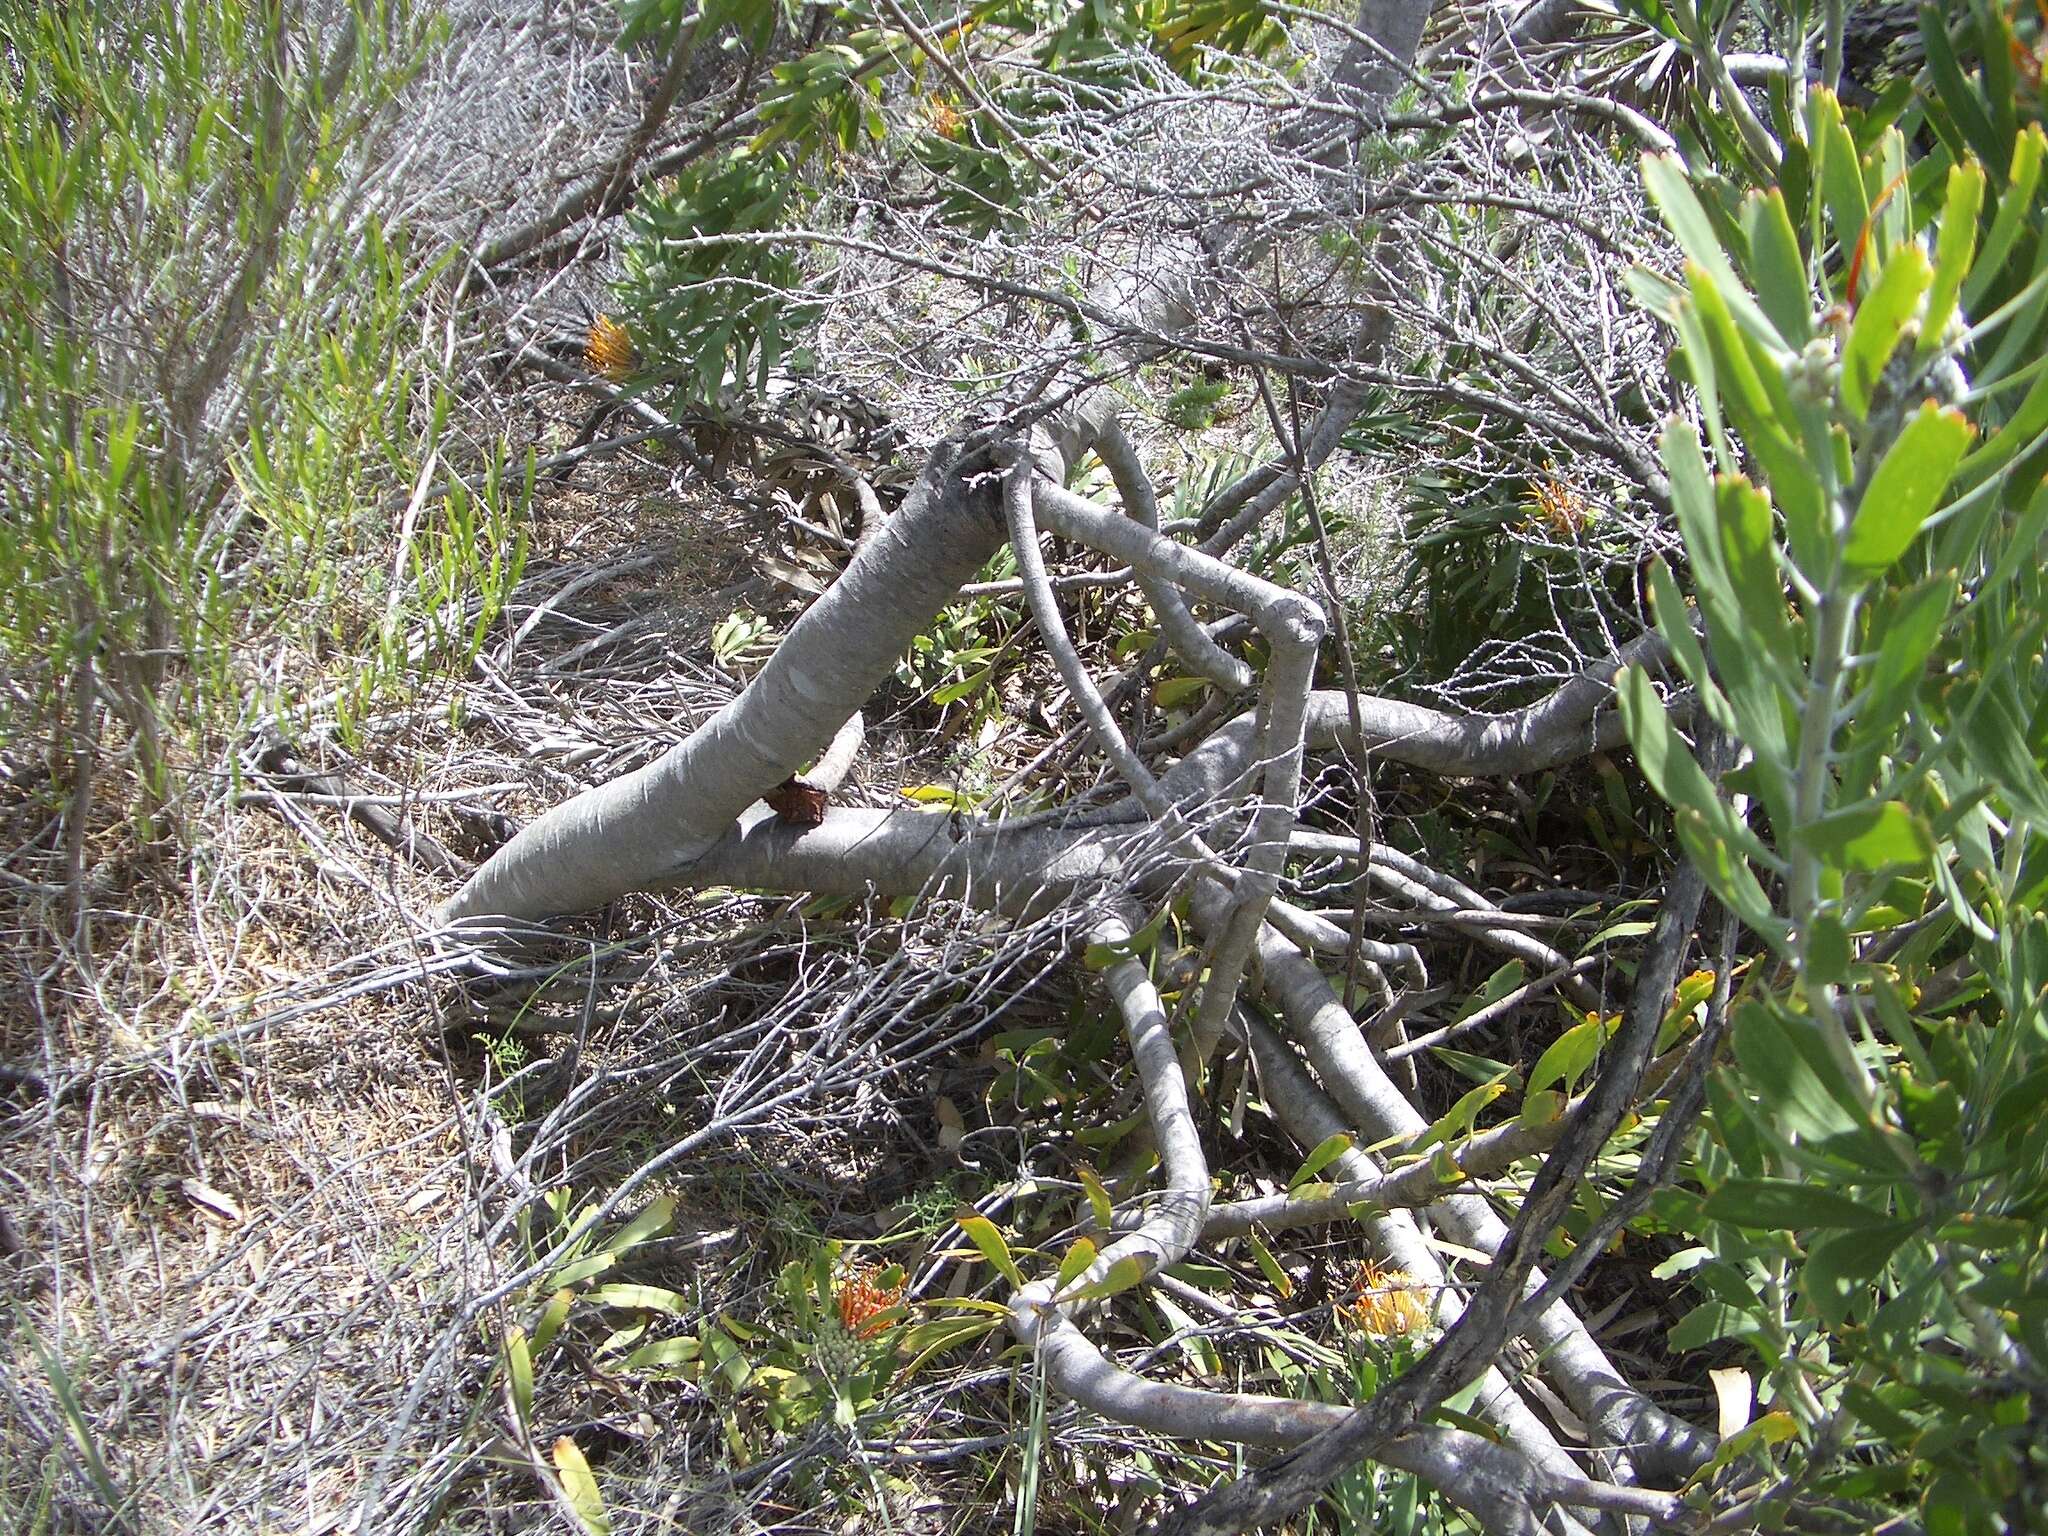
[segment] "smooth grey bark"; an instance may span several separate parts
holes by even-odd
[[[769,664],[737,700],[652,765],[584,793],[540,818],[481,867],[442,911],[443,919],[536,918],[595,906],[628,892],[669,883],[690,860],[713,846],[748,805],[815,755],[891,671],[897,658],[997,547],[1004,527],[986,437],[971,452],[957,439],[940,444],[912,496],[786,637]],[[1329,83],[1336,102],[1357,114],[1357,126],[1338,136],[1338,147],[1365,130],[1410,71],[1430,0],[1360,0],[1351,40]],[[1171,277],[1180,263],[1150,260],[1114,275],[1105,291],[1112,312],[1131,315],[1133,337],[1185,329],[1197,306]],[[1115,414],[1114,393],[1096,388],[1082,391],[1039,434],[1052,490]],[[1305,128],[1326,132],[1328,113],[1311,109],[1279,137],[1294,142]],[[1108,349],[1135,361],[1159,344],[1128,342]],[[1256,241],[1233,253],[1240,265],[1265,249]]]
[[[1494,715],[1458,715],[1417,704],[1367,695],[1359,698],[1364,737],[1353,731],[1348,697],[1342,690],[1318,690],[1310,695],[1306,732],[1313,750],[1343,749],[1414,766],[1448,777],[1505,777],[1538,771],[1624,744],[1626,737],[1618,710],[1599,711],[1612,700],[1614,678],[1630,663],[1655,665],[1666,655],[1661,636],[1645,634],[1525,709]],[[1247,713],[1220,727],[1162,777],[1162,784],[1176,800],[1208,802],[1227,795],[1256,768],[1256,719]]]
[[[832,587],[802,616],[760,674],[738,698],[655,762],[576,797],[539,818],[476,872],[445,908],[450,921],[485,916],[533,918],[593,907],[626,893],[671,883],[691,860],[715,844],[755,799],[818,755],[893,669],[911,642],[1000,545],[1004,525],[985,443],[949,439],[935,448],[913,493]]]
[[[1268,928],[1259,947],[1260,974],[1267,993],[1284,1016],[1334,1099],[1371,1139],[1419,1136],[1428,1124],[1385,1073],[1325,976],[1298,950]],[[1689,1474],[1713,1454],[1714,1438],[1658,1408],[1620,1377],[1581,1321],[1566,1306],[1553,1305],[1529,1328],[1530,1338],[1556,1370],[1573,1410],[1608,1443],[1649,1469]],[[1431,1209],[1430,1216],[1452,1239],[1491,1254],[1509,1235],[1507,1226],[1482,1198],[1453,1195]],[[1526,1290],[1541,1289],[1540,1274],[1531,1274]]]
[[[1283,1127],[1305,1148],[1314,1149],[1334,1135],[1355,1133],[1316,1084],[1292,1046],[1256,1017],[1246,1016],[1244,1035],[1258,1073],[1261,1092]],[[1457,1311],[1457,1292],[1438,1257],[1425,1241],[1415,1212],[1391,1208],[1367,1216],[1361,1224],[1372,1246],[1420,1284],[1434,1299],[1431,1310],[1440,1324]],[[1545,1425],[1498,1371],[1490,1368],[1483,1376],[1476,1410],[1500,1427],[1521,1453],[1554,1471],[1576,1472],[1574,1463]],[[1355,1181],[1381,1176],[1380,1166],[1364,1151],[1354,1146],[1337,1155],[1326,1171],[1338,1180]]]
[[[1255,686],[1256,680],[1248,664],[1224,650],[1192,615],[1178,586],[1145,567],[1134,567],[1136,578],[1152,609],[1163,639],[1187,667],[1228,692],[1243,692]],[[1097,437],[1096,452],[1111,476],[1127,516],[1151,532],[1159,531],[1157,495],[1138,453],[1114,420]]]
[[[1705,889],[1705,881],[1690,865],[1674,870],[1608,1062],[1573,1119],[1572,1129],[1547,1158],[1529,1187],[1515,1225],[1490,1247],[1494,1262],[1472,1293],[1463,1317],[1421,1360],[1354,1413],[1345,1424],[1292,1454],[1165,1517],[1152,1528],[1157,1536],[1231,1535],[1289,1517],[1361,1457],[1408,1428],[1462,1383],[1476,1378],[1525,1323],[1533,1307],[1515,1305],[1530,1293],[1535,1261],[1601,1148],[1606,1147],[1640,1089]],[[1322,1032],[1324,1023],[1305,1019],[1306,1011],[1322,1012],[1326,982],[1288,979],[1295,1006],[1287,1010],[1295,1027],[1306,1034]],[[1627,1441],[1640,1464],[1680,1450],[1677,1440],[1644,1433]],[[1704,1465],[1713,1448],[1711,1437],[1690,1431],[1696,1466]],[[1583,1248],[1566,1261],[1567,1271],[1591,1257]],[[1365,1097],[1377,1096],[1371,1085],[1356,1084]]]
[[[882,811],[834,806],[814,829],[786,826],[750,800],[713,825],[709,811],[697,817],[699,841],[687,844],[658,818],[639,829],[650,874],[640,886],[624,887],[608,878],[602,901],[624,889],[726,884],[765,889],[853,894],[872,889],[898,894],[932,890],[1006,912],[1025,914],[1094,887],[1143,888],[1155,877],[1168,880],[1185,865],[1167,866],[1162,840],[1137,815],[1078,817],[1075,824],[1009,828],[999,821],[907,809]],[[1593,716],[1620,662],[1603,662],[1523,711],[1501,716],[1459,717],[1407,704],[1398,707],[1427,717],[1421,730],[1376,741],[1375,754],[1456,777],[1482,777],[1562,763],[1610,741],[1618,715]],[[1254,769],[1255,718],[1247,714],[1223,728],[1161,778],[1162,786],[1184,805],[1216,804],[1231,779]],[[1315,751],[1351,744],[1345,695],[1321,689],[1310,695],[1307,743]],[[569,907],[530,903],[524,912],[507,913],[480,899],[450,916],[537,916]],[[545,816],[504,851],[509,853],[552,820],[615,787],[607,784]],[[815,615],[843,601],[836,585],[811,611]],[[752,797],[792,771],[785,768],[745,790]],[[799,766],[813,748],[800,748],[791,766]],[[549,865],[540,864],[532,878],[545,879]],[[1400,857],[1375,845],[1376,858]],[[1640,658],[1645,646],[1623,652]]]
[[[1435,0],[1361,0],[1354,22],[1352,38],[1334,74],[1340,83],[1336,95],[1369,123],[1374,123],[1408,80]]]

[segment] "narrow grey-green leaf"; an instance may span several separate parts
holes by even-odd
[[[1934,842],[1926,822],[1899,801],[1852,806],[1795,829],[1795,837],[1804,846],[1828,858],[1842,868],[1865,871],[1900,865],[1921,865],[1933,854]]]
[[[1646,154],[1642,161],[1645,183],[1652,199],[1688,257],[1709,274],[1736,321],[1746,331],[1783,350],[1787,341],[1745,288],[1728,259],[1706,211],[1694,191],[1681,161],[1671,154]]]
[[[1866,578],[1882,574],[1898,561],[1941,500],[1975,432],[1960,412],[1927,402],[1908,420],[1873,474],[1856,511],[1844,550],[1844,560],[1853,575]]]
[[[1753,193],[1744,201],[1743,222],[1750,246],[1750,268],[1756,280],[1759,302],[1778,330],[1795,348],[1803,344],[1813,333],[1813,306],[1805,261],[1789,218],[1781,189],[1774,186],[1762,193]]]
[[[1746,1226],[1794,1231],[1809,1228],[1866,1228],[1884,1226],[1894,1220],[1889,1212],[1870,1207],[1845,1194],[1807,1182],[1783,1179],[1735,1179],[1728,1179],[1705,1199],[1704,1211],[1711,1219]]]

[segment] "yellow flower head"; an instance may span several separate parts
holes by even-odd
[[[1402,1269],[1382,1269],[1370,1260],[1362,1262],[1354,1279],[1351,1298],[1345,1304],[1345,1311],[1353,1322],[1366,1333],[1381,1337],[1404,1336],[1424,1329],[1430,1324],[1430,1310],[1423,1285]]]
[[[959,135],[965,124],[965,118],[952,101],[942,97],[933,97],[929,105],[928,118],[930,129],[940,138],[953,139]]]
[[[631,374],[635,361],[634,350],[626,328],[608,315],[599,315],[591,323],[585,342],[584,357],[586,364],[592,371],[615,381],[622,381]]]
[[[1583,532],[1590,520],[1590,513],[1584,495],[1557,475],[1554,464],[1546,466],[1550,472],[1535,483],[1530,505],[1535,518],[1557,538],[1572,538]]]

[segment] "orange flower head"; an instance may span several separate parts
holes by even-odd
[[[608,315],[599,315],[591,322],[585,342],[584,357],[587,366],[593,371],[615,381],[622,381],[631,374],[635,361],[634,350],[626,328]]]
[[[1430,1325],[1430,1311],[1423,1286],[1414,1277],[1399,1269],[1384,1269],[1369,1260],[1361,1263],[1353,1282],[1353,1296],[1345,1305],[1345,1312],[1361,1330],[1378,1337],[1399,1337],[1417,1332]]]
[[[895,1319],[885,1315],[901,1305],[905,1285],[900,1278],[893,1284],[882,1284],[880,1278],[886,1272],[881,1265],[867,1264],[843,1268],[834,1287],[840,1321],[847,1332],[858,1338],[872,1338],[888,1329]]]
[[[965,117],[951,101],[942,97],[933,97],[928,112],[928,119],[931,130],[941,138],[952,139],[958,137],[965,124]]]
[[[1536,483],[1533,490],[1532,507],[1534,518],[1558,538],[1572,538],[1583,532],[1590,520],[1590,512],[1583,495],[1555,473],[1555,465],[1549,465],[1550,472]]]

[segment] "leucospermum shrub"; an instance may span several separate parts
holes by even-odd
[[[2048,139],[1995,63],[2014,43],[2010,22],[1980,9],[1979,72],[1965,78],[1942,18],[1922,11],[1933,92],[1911,102],[1911,121],[1851,112],[1816,88],[1778,120],[1778,164],[1753,175],[1736,156],[1649,157],[1644,177],[1686,258],[1681,281],[1637,273],[1637,292],[1675,334],[1674,372],[1693,388],[1697,415],[1664,428],[1661,456],[1685,546],[1685,572],[1649,567],[1656,621],[1691,692],[1680,711],[1637,669],[1619,687],[1631,739],[1692,860],[1749,937],[1732,1016],[1732,1059],[1713,1080],[1690,1181],[1659,1196],[1655,1224],[1686,1242],[1660,1273],[1689,1275],[1695,1304],[1671,1334],[1679,1350],[1739,1346],[1755,1381],[1757,1414],[1717,1457],[1718,1507],[1767,1525],[1817,1501],[1873,1528],[1907,1508],[1928,1532],[2040,1530],[2048,1500],[2048,1090],[2048,805],[2043,536],[2048,527],[2048,372],[2041,176]]]

